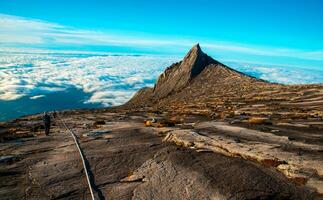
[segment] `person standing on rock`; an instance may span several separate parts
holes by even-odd
[[[45,112],[43,118],[43,119],[45,130],[46,137],[48,134],[49,136],[50,128],[51,119],[47,112]]]
[[[53,114],[53,118],[56,119],[57,113],[54,109]]]

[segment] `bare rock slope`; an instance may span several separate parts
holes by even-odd
[[[137,113],[117,113],[102,111],[90,112],[85,111],[81,112],[74,112],[60,113],[61,118],[71,127],[77,135],[86,158],[90,165],[90,173],[95,186],[94,190],[98,199],[255,199],[314,199],[317,195],[314,191],[291,181],[275,169],[261,164],[238,157],[227,156],[207,149],[192,148],[178,143],[172,143],[168,134],[186,129],[180,126],[165,128],[145,127],[141,122],[149,116]],[[35,136],[11,140],[1,143],[1,155],[10,155],[12,159],[0,162],[0,199],[90,199],[90,195],[79,155],[71,137],[62,124],[60,120],[56,119],[50,136],[45,137],[42,130],[34,132]],[[27,121],[39,121],[39,117],[35,116],[22,119],[15,122],[15,127]],[[98,118],[106,123],[99,125],[94,125]]]

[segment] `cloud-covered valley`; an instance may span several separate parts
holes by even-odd
[[[33,99],[41,98],[47,94],[60,91],[66,90],[71,87],[75,87],[81,90],[92,95],[85,103],[100,103],[106,106],[118,105],[128,100],[133,94],[136,91],[142,87],[152,85],[163,68],[169,65],[177,59],[160,56],[94,56],[66,55],[22,54],[2,54],[0,57],[0,100],[4,100],[8,101],[18,99],[22,97],[27,96]]]

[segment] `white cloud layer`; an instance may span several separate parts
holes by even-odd
[[[265,80],[277,83],[288,84],[306,84],[323,83],[323,69],[307,69],[284,66],[264,65],[246,63],[228,62],[227,64],[237,70],[245,73],[252,76]]]
[[[73,55],[65,56],[67,55],[24,54],[0,54],[0,100],[15,100],[27,95],[31,99],[35,99],[43,97],[48,93],[59,91],[63,91],[71,87],[75,87],[82,90],[92,96],[84,103],[101,103],[106,106],[115,105],[119,105],[125,102],[139,89],[146,86],[152,86],[159,74],[166,66],[179,59],[160,56],[91,56],[85,57]]]

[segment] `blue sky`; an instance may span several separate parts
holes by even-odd
[[[323,68],[323,2],[319,0],[244,0],[213,1],[201,0],[197,1],[187,0],[180,0],[176,1],[166,0],[161,1],[131,0],[106,1],[96,0],[87,1],[63,0],[48,1],[42,0],[0,0],[0,44],[3,52],[18,48],[21,49],[74,50],[155,54],[173,54],[182,55],[194,44],[199,42],[205,51],[220,60],[291,66],[303,68]]]

